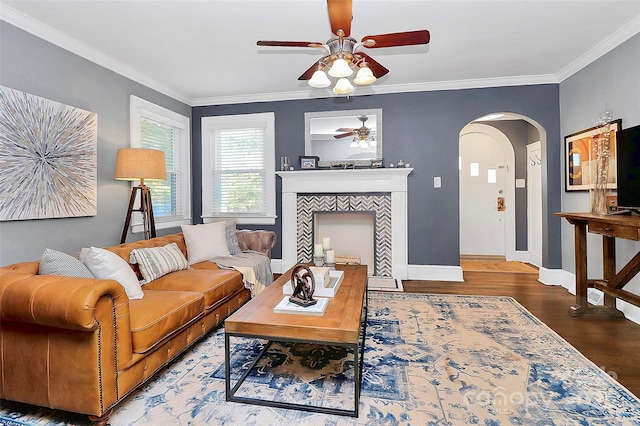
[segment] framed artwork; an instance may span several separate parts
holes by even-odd
[[[0,221],[92,216],[97,215],[97,114],[19,91],[0,86]]]
[[[600,129],[599,125],[594,127],[574,133],[565,137],[565,191],[587,191],[596,173],[596,151],[594,141],[594,136],[598,135]],[[609,172],[611,177],[610,189],[616,189],[616,134],[621,128],[621,118],[611,122],[610,127],[611,136],[610,143],[610,160],[611,168]]]
[[[373,159],[375,160],[371,160],[370,167],[371,168],[384,168],[384,159]]]
[[[319,157],[317,156],[300,156],[300,167],[302,170],[309,169],[317,169],[318,167]]]

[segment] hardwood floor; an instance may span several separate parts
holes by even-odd
[[[576,318],[568,316],[568,308],[575,303],[575,297],[559,286],[547,286],[537,281],[538,273],[483,272],[463,271],[465,283],[409,280],[403,281],[405,292],[422,293],[492,295],[511,296],[598,366],[606,371],[637,396],[640,397],[640,367],[637,362],[640,351],[640,325],[625,319],[610,319]]]

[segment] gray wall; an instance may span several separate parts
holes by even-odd
[[[560,161],[556,154],[560,146],[558,85],[526,86],[377,95],[347,98],[336,98],[197,107],[193,108],[193,159],[194,194],[201,193],[199,160],[201,151],[200,118],[208,116],[274,111],[276,118],[276,158],[287,155],[292,159],[304,154],[304,112],[352,109],[383,108],[384,154],[385,162],[396,162],[401,158],[415,169],[409,177],[408,211],[409,241],[409,265],[459,265],[458,167],[459,133],[466,124],[484,115],[494,112],[510,112],[526,116],[543,126],[547,135],[547,147],[542,153],[549,152],[546,174],[549,184],[543,184],[549,227],[542,232],[546,245],[543,255],[543,266],[550,268],[559,268],[561,260],[560,240],[560,222],[551,214],[560,210]],[[442,176],[442,189],[433,189],[433,176]],[[194,216],[201,211],[200,198],[194,195]],[[282,257],[279,243],[273,252],[274,258]],[[280,234],[281,226],[279,220],[270,228]],[[277,214],[281,218],[281,203],[278,195]],[[528,129],[521,132],[523,140],[528,140]],[[518,232],[526,236],[526,226]],[[279,195],[281,185],[278,179],[277,187]]]
[[[118,182],[113,179],[116,152],[118,148],[130,146],[129,119],[129,97],[133,94],[189,117],[192,111],[189,106],[161,94],[31,35],[0,20],[0,85],[97,113],[98,117],[98,214],[94,217],[0,222],[0,265],[39,259],[45,247],[72,253],[86,246],[105,246],[119,243],[130,192],[129,182]],[[129,237],[128,241],[138,239],[140,233]],[[164,232],[176,232],[175,228]]]
[[[640,34],[633,37],[612,51],[564,81],[560,85],[561,124],[562,135],[568,135],[595,126],[602,113],[608,107],[614,118],[621,118],[623,129],[640,124]],[[575,272],[574,257],[573,227],[565,222],[562,226],[562,261],[563,269],[571,272]],[[589,192],[562,192],[562,212],[585,212],[589,210]],[[588,265],[590,277],[602,276],[601,238],[595,235],[589,235],[588,242],[589,261]],[[621,266],[640,250],[640,244],[620,239],[617,244],[618,265]],[[632,289],[635,293],[640,294],[640,284],[637,278],[627,290]],[[555,154],[564,158],[563,148]],[[562,172],[564,180],[564,166]]]
[[[492,112],[511,112],[531,118],[546,130],[547,146],[542,146],[547,166],[543,183],[544,207],[548,224],[543,231],[544,242],[543,266],[557,269],[561,263],[560,221],[551,214],[560,210],[561,184],[560,132],[559,85],[544,85],[380,95],[346,98],[333,98],[190,108],[186,105],[149,89],[9,25],[1,21],[0,84],[52,100],[98,113],[98,217],[0,222],[0,264],[38,259],[46,246],[72,253],[87,245],[103,246],[118,243],[129,194],[129,185],[112,179],[116,149],[129,146],[129,95],[133,94],[185,115],[193,114],[193,216],[197,218],[201,213],[200,118],[204,116],[270,111],[276,112],[276,158],[285,155],[294,158],[304,154],[304,112],[350,109],[380,108],[384,110],[385,161],[397,162],[399,158],[410,162],[415,169],[409,178],[409,263],[413,265],[459,265],[458,188],[458,136],[461,129],[472,120]],[[442,176],[442,189],[433,189],[433,176]],[[274,258],[282,257],[279,244],[273,252]],[[271,228],[280,234],[281,226],[278,222]],[[160,233],[176,232],[175,228]]]

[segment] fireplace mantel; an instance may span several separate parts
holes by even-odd
[[[408,252],[407,197],[408,175],[412,172],[413,168],[382,168],[378,169],[328,170],[284,171],[276,173],[282,180],[282,271],[286,270],[297,264],[297,211],[296,202],[298,193],[310,194],[315,193],[321,194],[344,193],[389,193],[391,197],[392,261],[392,269],[393,277],[397,279],[407,279],[408,269]]]

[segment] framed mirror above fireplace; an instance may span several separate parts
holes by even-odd
[[[336,163],[351,163],[357,166],[369,166],[372,160],[383,159],[382,114],[382,109],[362,109],[354,110],[311,112],[305,113],[305,156],[319,156],[319,166],[326,167]]]

